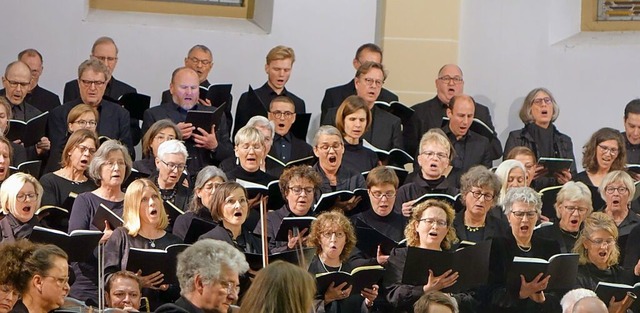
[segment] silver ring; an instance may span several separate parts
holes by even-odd
[[[341,291],[341,295],[344,296],[345,296],[345,292],[343,291]]]

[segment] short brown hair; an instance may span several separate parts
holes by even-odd
[[[278,45],[270,50],[267,55],[266,58],[266,64],[270,64],[273,61],[278,60],[291,59],[291,61],[292,65],[295,61],[295,54],[293,49],[282,45]]]
[[[367,104],[364,99],[356,95],[353,95],[346,98],[341,104],[337,110],[336,115],[336,127],[344,137],[345,133],[345,118],[349,115],[354,113],[360,110],[364,110],[367,120],[365,130],[366,131],[369,129],[372,122],[372,115]]]
[[[618,146],[618,152],[610,167],[610,171],[617,170],[624,170],[627,162],[626,147],[622,134],[617,129],[606,127],[600,129],[593,133],[591,137],[583,147],[583,160],[582,165],[588,172],[593,173],[597,172],[599,166],[597,160],[597,150],[599,144],[605,141],[614,140]]]
[[[177,140],[182,140],[182,135],[180,130],[175,123],[169,119],[163,119],[155,122],[150,127],[144,135],[142,139],[142,151],[143,157],[154,157],[152,149],[151,144],[156,135],[162,130],[167,128],[171,128],[175,131]]]
[[[112,287],[113,282],[118,278],[130,279],[135,281],[137,283],[139,292],[142,292],[142,287],[143,283],[139,276],[138,276],[132,272],[124,270],[121,270],[110,275],[106,283],[104,288],[106,293],[109,293]]]
[[[97,46],[103,44],[111,44],[115,47],[117,56],[118,52],[119,51],[117,46],[112,38],[105,36],[103,36],[99,38],[93,43],[91,51],[92,55],[94,53]]]
[[[359,60],[359,58],[362,52],[367,51],[368,51],[380,54],[382,61],[383,51],[378,45],[377,45],[373,43],[367,43],[362,45],[358,48],[356,52],[355,59]]]
[[[372,69],[378,69],[382,71],[383,75],[383,81],[387,79],[387,74],[385,70],[384,71],[384,66],[380,63],[375,62],[371,61],[368,61],[364,63],[357,69],[355,76],[355,77],[359,77],[362,75],[366,74]]]
[[[286,96],[277,96],[270,102],[269,106],[269,110],[271,110],[272,106],[273,103],[278,102],[282,102],[290,104],[293,108],[295,114],[295,104],[292,99]]]
[[[65,167],[70,165],[70,159],[69,154],[70,156],[72,150],[79,144],[83,142],[88,139],[92,139],[97,150],[99,143],[97,134],[93,131],[88,129],[79,129],[74,132],[69,138],[63,150],[61,159],[60,164],[61,167]]]
[[[94,114],[95,119],[97,124],[99,120],[99,113],[96,108],[90,105],[82,103],[75,106],[69,111],[67,118],[67,123],[70,124],[74,123],[81,115],[89,112]]]
[[[223,214],[223,209],[226,199],[230,196],[232,192],[238,189],[242,190],[246,198],[248,197],[246,189],[238,183],[233,181],[228,181],[230,182],[225,182],[217,186],[211,198],[210,209],[211,215],[214,221],[219,222],[222,220]]]
[[[97,73],[102,73],[105,77],[105,81],[109,81],[111,77],[111,74],[107,66],[103,62],[99,60],[94,58],[89,58],[91,59],[86,60],[79,65],[78,70],[78,80],[80,80],[84,71],[91,70]]]
[[[318,190],[321,184],[322,180],[320,176],[312,167],[305,165],[300,165],[298,166],[293,166],[284,170],[279,179],[279,186],[282,196],[285,198],[289,191],[289,185],[290,181],[294,178],[305,179],[309,180],[314,186],[314,190]]]
[[[347,260],[356,243],[356,238],[353,226],[347,217],[343,214],[341,210],[333,210],[335,211],[323,212],[312,222],[307,243],[307,246],[316,248],[316,254],[320,254],[322,252],[321,237],[324,232],[334,227],[339,227],[345,234],[346,239],[344,248],[340,255],[340,260],[345,261]]]
[[[393,185],[396,190],[399,184],[399,179],[396,174],[395,171],[383,165],[381,165],[372,169],[367,176],[366,181],[367,188],[369,189],[374,186],[380,186],[378,185],[388,184]]]
[[[418,301],[414,304],[414,308],[413,312],[418,313],[428,313],[430,312],[429,308],[431,304],[439,304],[445,306],[450,309],[454,313],[458,313],[458,306],[456,300],[451,297],[451,296],[446,294],[439,291],[432,291],[424,294],[420,297]]]
[[[524,155],[532,157],[537,164],[537,157],[533,151],[529,148],[525,146],[516,146],[510,150],[506,157],[506,159],[514,159],[519,155]]]

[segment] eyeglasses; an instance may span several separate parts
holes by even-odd
[[[10,80],[5,78],[5,80],[9,85],[12,88],[16,88],[19,86],[22,88],[26,88],[30,86],[30,82],[22,82]]]
[[[609,153],[611,155],[617,155],[619,151],[619,149],[617,148],[612,148],[601,145],[597,145],[599,146],[597,147],[601,149],[603,153]]]
[[[185,164],[178,164],[170,162],[168,163],[163,160],[159,160],[164,164],[172,171],[176,170],[176,169],[180,172],[182,172],[186,166]]]
[[[422,218],[424,219],[419,219],[419,222],[424,222],[427,224],[432,226],[435,225],[442,227],[444,227],[448,226],[448,224],[446,220],[441,220],[430,218]]]
[[[459,76],[453,76],[455,77],[447,76],[441,76],[443,77],[438,77],[438,81],[439,80],[447,84],[451,83],[452,82],[455,84],[459,84],[463,82],[463,78]]]
[[[319,150],[323,151],[328,152],[330,148],[333,148],[334,151],[342,149],[343,147],[342,143],[335,143],[331,145],[328,145],[316,146]]]
[[[93,55],[93,57],[103,62],[104,63],[117,61],[116,60],[119,58],[115,57],[97,56]]]
[[[588,210],[588,209],[584,207],[572,206],[564,206],[563,208],[572,214],[576,211],[578,211],[579,214],[585,214]]]
[[[607,187],[606,186],[605,191],[608,194],[612,194],[616,191],[618,191],[619,194],[625,194],[629,192],[629,189],[626,187]]]
[[[10,295],[14,298],[19,298],[20,294],[16,289],[11,287],[8,285],[0,285],[0,299],[3,299]]]
[[[196,64],[200,63],[205,66],[209,65],[213,62],[209,60],[202,60],[195,57],[191,57],[187,59],[192,63]]]
[[[90,80],[80,79],[80,81],[84,87],[91,87],[93,84],[96,88],[101,87],[107,82],[103,81],[94,81]]]
[[[18,194],[16,197],[17,200],[21,202],[23,202],[32,201],[37,199],[38,195],[37,193],[31,193],[27,194]]]
[[[255,151],[259,151],[263,150],[264,147],[260,144],[259,143],[251,144],[246,143],[246,144],[239,145],[239,147],[241,150],[248,151],[251,149],[252,149]]]
[[[305,187],[293,186],[295,187],[290,187],[288,188],[293,194],[297,196],[301,195],[303,191],[304,191],[306,195],[312,195],[314,192],[314,187]]]
[[[601,246],[605,246],[614,245],[616,242],[617,241],[613,238],[604,239],[600,238],[595,239],[587,238],[588,240],[597,245]]]
[[[235,283],[236,282],[229,281],[227,282],[222,282],[220,283],[225,290],[226,290],[227,294],[232,295],[230,294],[237,295],[238,295],[240,291],[240,286]]]
[[[88,125],[92,127],[95,127],[97,124],[98,123],[94,120],[87,121],[85,120],[78,120],[74,122],[74,123],[82,127],[86,127]]]
[[[449,158],[449,155],[445,153],[440,152],[428,151],[424,151],[420,153],[428,158],[436,157],[436,158],[440,160]]]
[[[279,111],[275,111],[273,112],[268,112],[272,114],[273,114],[275,118],[279,118],[278,119],[283,117],[287,119],[290,118],[296,114],[297,113],[286,111],[285,112]]]
[[[386,197],[387,199],[394,198],[396,195],[396,193],[392,191],[384,193],[379,191],[374,191],[376,192],[370,192],[371,196],[372,196],[376,199],[381,199],[382,197]]]
[[[385,81],[373,79],[371,78],[365,78],[367,77],[363,78],[364,81],[367,86],[372,86],[375,84],[376,87],[379,87],[383,85]]]
[[[64,285],[68,284],[69,280],[69,276],[65,277],[45,276],[42,276],[45,277],[49,277],[54,279],[58,285],[64,286]]]
[[[544,104],[551,104],[552,102],[551,98],[549,97],[546,97],[542,98],[537,98],[532,101],[532,103],[536,105],[541,105],[544,101]]]
[[[105,162],[105,165],[111,168],[111,169],[115,169],[116,165],[117,166],[120,168],[124,168],[126,165],[125,161],[121,160],[115,161],[110,161],[112,160]]]
[[[538,214],[536,211],[512,211],[511,213],[517,218],[521,220],[524,219],[525,216],[530,219],[536,218]]]
[[[343,232],[324,232],[321,234],[323,238],[329,239],[333,237],[331,236],[334,236],[339,239],[343,238],[347,235]]]
[[[494,195],[492,194],[487,193],[483,193],[479,191],[469,191],[475,199],[481,199],[479,198],[483,197],[484,201],[490,201],[494,199]]]
[[[90,148],[85,146],[81,144],[79,144],[75,147],[78,148],[80,151],[82,155],[88,151],[90,155],[94,155],[95,154],[97,150],[94,148]]]

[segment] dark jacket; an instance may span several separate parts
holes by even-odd
[[[456,155],[452,161],[452,166],[462,172],[465,172],[473,166],[480,165],[490,168],[492,163],[490,143],[488,139],[470,130],[458,140],[449,128],[449,124],[442,128],[456,151]]]
[[[487,213],[485,220],[485,225],[484,229],[483,240],[490,240],[499,237],[504,237],[510,230],[509,225],[505,221],[498,218],[492,215]],[[470,239],[467,237],[466,228],[464,224],[464,216],[465,210],[464,210],[457,213],[454,219],[453,226],[456,232],[457,237],[461,240],[465,240],[469,241]]]
[[[403,130],[403,134],[406,151],[413,155],[418,153],[418,145],[423,134],[433,128],[440,128],[444,125],[442,118],[446,116],[446,110],[448,106],[444,104],[437,96],[431,99],[413,106],[415,112]],[[474,117],[480,120],[486,124],[495,132],[495,128],[492,121],[489,109],[480,103],[476,103]],[[491,141],[491,151],[490,156],[491,160],[499,159],[502,154],[502,147],[498,138],[494,137]]]
[[[352,95],[356,95],[355,83],[354,78],[345,84],[333,87],[326,89],[321,105],[321,112],[320,121],[324,121],[326,115],[329,109],[340,106],[343,101],[348,97]],[[380,93],[376,101],[383,101],[388,103],[394,101],[398,101],[398,96],[392,92],[384,88],[382,88]]]

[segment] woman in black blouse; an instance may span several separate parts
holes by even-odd
[[[191,190],[183,184],[185,177],[183,172],[186,167],[188,153],[184,144],[180,141],[174,139],[163,142],[159,145],[155,161],[157,171],[149,178],[159,188],[162,200],[170,202],[183,211],[187,208],[188,202],[191,195]],[[170,229],[174,221],[170,221]]]
[[[346,98],[339,107],[336,113],[336,128],[341,132],[345,142],[342,164],[350,168],[359,172],[369,171],[380,163],[377,154],[371,150],[363,146],[363,141],[362,136],[370,128],[372,119],[371,112],[365,100],[358,96],[354,95]]]
[[[636,282],[640,281],[640,262],[636,262],[632,268],[626,270],[618,264],[620,255],[620,251],[617,244],[618,236],[618,230],[612,218],[601,212],[594,212],[585,220],[583,229],[574,246],[573,252],[580,254],[577,281],[577,287],[594,290],[599,282],[621,283],[633,285]]]
[[[26,238],[30,236],[34,226],[38,225],[38,219],[35,215],[36,211],[40,206],[43,190],[38,181],[31,175],[24,173],[18,172],[5,180],[0,187],[0,203],[3,212],[6,216],[0,221],[0,231],[2,235],[0,242],[13,242],[19,239]]]
[[[138,160],[133,163],[133,168],[139,172],[151,175],[156,171],[155,158],[157,155],[159,145],[166,141],[178,138],[183,138],[179,128],[169,119],[163,119],[154,123],[144,135],[142,139],[142,159]]]
[[[356,242],[354,228],[348,219],[339,210],[321,213],[312,224],[307,245],[316,248],[316,253],[309,266],[309,273],[316,274],[338,271],[349,272],[354,268],[347,259]],[[336,313],[347,312],[368,312],[378,294],[379,287],[374,284],[369,288],[365,288],[360,295],[352,291],[352,287],[345,282],[336,286],[332,282],[324,294],[317,293],[314,305],[317,313],[326,312]]]
[[[551,92],[545,88],[535,88],[529,92],[525,98],[519,113],[519,117],[525,125],[522,129],[510,132],[507,140],[505,144],[504,156],[508,155],[511,149],[517,146],[524,146],[530,148],[535,154],[537,159],[542,157],[566,158],[575,160],[572,141],[570,137],[564,134],[559,132],[553,123],[559,117],[559,107]],[[535,184],[540,188],[556,185],[563,184],[570,180],[577,170],[574,161],[570,169],[555,173],[553,178],[542,177],[537,179],[542,181]],[[536,176],[540,177],[542,173],[546,171],[545,167],[539,166],[536,171]]]
[[[465,209],[457,213],[453,225],[460,240],[464,240],[472,242],[478,242],[504,236],[508,230],[508,224],[501,218],[488,213],[497,202],[497,196],[500,192],[501,184],[497,176],[483,166],[474,166],[461,177],[461,199]],[[503,214],[501,210],[499,214]]]
[[[630,175],[623,171],[611,171],[603,178],[599,187],[600,195],[605,201],[605,208],[601,211],[612,217],[617,226],[620,237],[628,235],[634,227],[640,224],[640,217],[637,213],[633,212],[630,208],[633,196],[635,193],[636,187]],[[624,251],[621,252],[624,256]]]
[[[222,183],[227,181],[226,175],[223,171],[216,167],[211,165],[203,168],[198,174],[195,181],[193,195],[189,204],[188,209],[185,213],[177,217],[172,230],[173,234],[184,240],[193,219],[200,219],[212,223],[215,227],[215,223],[211,215],[211,202],[212,196],[217,186]]]
[[[44,175],[39,179],[44,191],[42,198],[42,205],[49,205],[63,207],[65,202],[70,196],[71,192],[76,195],[96,189],[97,187],[94,182],[87,177],[86,172],[97,149],[98,138],[94,131],[86,129],[78,129],[69,138],[62,152],[61,169]],[[42,222],[49,227],[63,231],[67,231],[68,227],[68,216],[57,220],[53,220],[45,218]]]
[[[156,249],[164,249],[173,244],[182,243],[179,238],[165,230],[168,224],[168,218],[163,206],[159,191],[152,181],[142,178],[132,182],[125,193],[123,218],[124,223],[122,227],[116,228],[106,244],[104,250],[105,275],[108,275],[127,268],[129,248]],[[168,302],[172,300],[170,295],[161,293],[170,287],[162,284],[162,273],[157,272],[141,277],[143,288],[143,294],[150,299],[151,311],[164,302]],[[162,292],[153,291],[150,289],[158,289]]]

